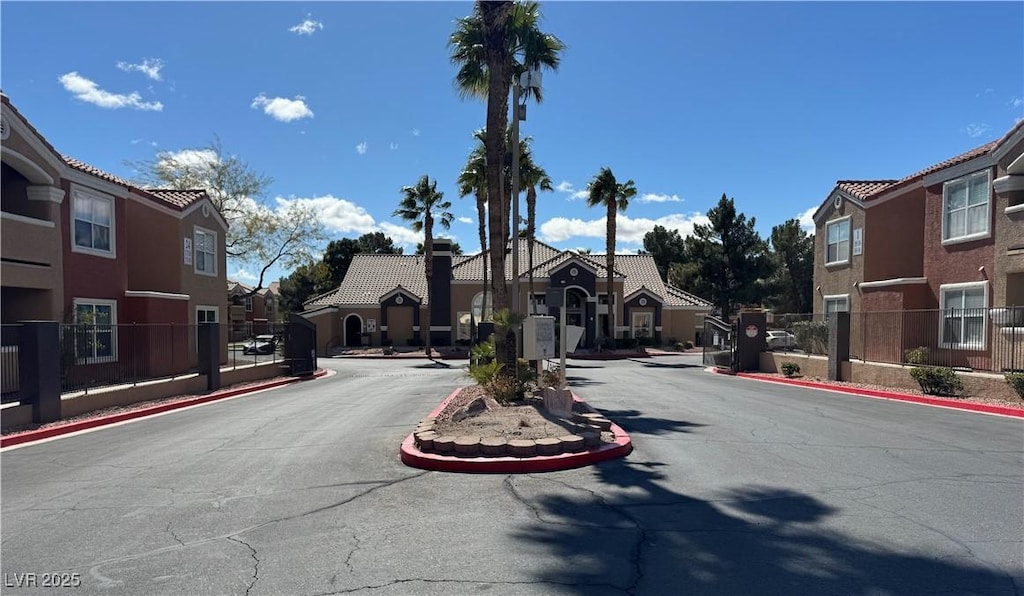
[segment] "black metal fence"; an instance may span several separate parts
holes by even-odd
[[[0,328],[0,403],[10,403],[19,401],[21,397],[19,377],[19,366],[18,349],[19,351],[21,324],[2,324]]]
[[[850,313],[850,357],[857,360],[890,364],[939,366],[993,372],[1018,371],[1024,369],[1024,306],[988,308],[868,312]],[[769,321],[768,350],[791,350],[812,354],[828,354],[828,322],[826,314],[774,314]]]
[[[731,369],[733,368],[735,352],[735,328],[733,324],[708,315],[704,317],[704,324],[702,340],[702,361],[705,366],[713,366]]]

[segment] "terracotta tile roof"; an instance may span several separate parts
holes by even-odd
[[[489,255],[479,253],[468,257],[464,256],[460,261],[458,256],[453,259],[453,274],[455,280],[483,280],[483,269],[485,265],[489,267]],[[538,263],[542,263],[558,255],[561,251],[540,241],[534,241],[533,261],[535,270]],[[527,241],[522,239],[519,246],[519,274],[525,276],[528,272],[528,266],[529,259]],[[505,278],[510,281],[512,277],[512,260],[508,252],[505,264]]]
[[[207,197],[206,191],[199,189],[180,190],[170,189],[143,189],[154,197],[179,209],[183,209],[200,200]]]
[[[859,199],[867,199],[871,196],[889,187],[899,181],[895,180],[839,180],[836,185],[842,190]]]
[[[998,141],[993,141],[986,144],[928,167],[920,171],[905,177],[898,182],[902,183],[907,182],[950,167],[957,165],[988,153],[998,145]]]
[[[356,254],[340,288],[308,300],[304,305],[307,311],[329,306],[377,305],[381,297],[399,286],[427,303],[425,274],[422,255],[378,255]],[[650,255],[616,255],[616,276],[625,278],[624,287],[627,296],[643,287],[662,298],[667,306],[694,306],[711,308],[710,303],[662,282],[653,259]],[[535,277],[548,277],[553,269],[571,259],[577,259],[593,267],[601,279],[606,279],[604,255],[583,255],[570,251],[560,251],[538,241],[535,245],[535,260],[541,261],[534,269]],[[465,281],[482,281],[483,267],[486,263],[486,255],[453,256],[453,279]],[[525,262],[526,249],[522,247],[521,253]],[[522,273],[524,277],[528,274],[524,265]],[[512,279],[509,271],[505,279]]]
[[[427,305],[427,290],[424,266],[424,259],[422,255],[392,255],[356,254],[341,285],[337,289],[309,300],[304,305],[306,310],[324,306],[357,305],[377,305],[381,296],[393,290],[400,285],[408,292],[421,299],[423,304]]]
[[[61,155],[67,165],[75,169],[113,183],[123,186],[127,188],[136,189],[136,187],[126,180],[83,162],[67,155]]]

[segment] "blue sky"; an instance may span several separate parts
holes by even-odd
[[[603,213],[576,196],[603,165],[636,182],[639,195],[619,220],[618,251],[635,252],[655,223],[687,233],[726,192],[766,236],[772,226],[815,209],[840,179],[900,177],[1003,135],[1024,113],[1024,3],[701,3],[543,2],[544,28],[568,44],[559,72],[544,74],[545,103],[531,106],[522,132],[534,137],[535,157],[560,188],[539,198],[539,237],[557,247],[604,249]],[[205,145],[218,135],[225,149],[275,179],[264,201],[302,200],[318,208],[332,239],[381,230],[412,250],[416,237],[392,216],[402,188],[425,173],[438,180],[459,219],[450,232],[469,252],[477,248],[473,199],[459,200],[455,182],[472,145],[471,132],[484,125],[485,103],[457,97],[446,42],[457,18],[471,13],[471,2],[107,3],[2,3],[2,86],[13,102],[60,151],[126,178],[134,174],[124,162]],[[229,266],[229,276],[245,280],[251,271]]]

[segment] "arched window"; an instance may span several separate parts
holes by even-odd
[[[493,300],[490,290],[487,293],[487,310],[485,316],[481,318],[481,312],[484,293],[479,291],[472,300],[472,313],[474,320],[478,323],[480,322],[493,321]]]

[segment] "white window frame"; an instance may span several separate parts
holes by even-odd
[[[641,326],[637,323],[641,319],[648,319],[650,324],[647,326],[647,333],[646,337],[653,339],[655,336],[655,330],[654,323],[655,321],[654,312],[648,311],[641,311],[631,313],[631,325],[630,329],[631,337],[638,338],[637,331]]]
[[[830,313],[828,309],[828,303],[833,302],[843,301],[845,304],[845,309],[835,311],[838,312],[850,312],[850,294],[844,294],[840,295],[827,295],[823,296],[823,313],[826,318]]]
[[[78,354],[77,333],[75,339],[75,357],[77,365],[116,362],[118,358],[117,323],[117,301],[108,299],[78,298],[73,298],[73,311],[75,314],[75,323],[79,324],[77,317],[77,313],[79,305],[100,306],[109,306],[111,310],[111,329],[110,333],[111,341],[111,356],[82,356]],[[94,328],[90,333],[94,335],[96,332]],[[95,348],[95,340],[93,345]]]
[[[825,222],[824,244],[825,250],[825,266],[834,266],[847,264],[851,262],[852,246],[852,215],[842,217]],[[847,250],[845,258],[829,261],[829,228],[833,226],[839,226],[845,224],[847,232],[847,236],[846,240]],[[835,244],[840,244],[845,241],[840,240]],[[837,257],[839,252],[837,247]]]
[[[202,322],[220,322],[219,311],[219,307],[210,305],[197,305],[195,308],[195,324],[197,325],[201,324],[199,320],[199,311],[214,312],[214,320],[212,321],[207,320]]]
[[[116,258],[116,208],[115,197],[80,187],[74,186],[72,190],[72,201],[70,207],[70,223],[69,227],[70,239],[70,244],[72,252],[113,259]],[[101,201],[109,203],[111,212],[111,219],[109,228],[109,240],[110,246],[109,250],[79,245],[76,241],[76,229],[75,205],[79,200],[96,201]],[[87,222],[93,225],[98,225],[92,222]]]
[[[943,184],[943,197],[941,217],[942,221],[942,245],[972,241],[991,237],[992,231],[992,190],[991,171],[987,169],[982,171],[973,173],[953,180],[948,181]],[[986,178],[985,227],[984,232],[978,232],[956,236],[950,236],[951,232],[947,227],[949,188],[955,185],[965,185],[966,189],[970,189],[972,179],[982,177]],[[966,199],[967,203],[963,208],[965,215],[965,226],[968,220],[966,213],[971,206],[969,205],[970,197],[969,194]]]
[[[939,336],[941,347],[949,349],[981,351],[986,349],[988,336],[987,329],[988,325],[989,285],[987,281],[939,285],[939,292],[940,305]],[[945,324],[947,311],[959,308],[955,306],[948,306],[947,293],[962,292],[981,289],[983,296],[983,306],[978,308],[982,313],[982,333],[980,342],[962,340],[958,342],[948,341],[945,335]],[[962,338],[967,316],[960,315]]]
[[[484,292],[477,292],[472,299],[470,311],[474,317],[474,321],[478,324],[482,322],[489,322],[493,321],[493,295],[489,289],[487,292],[488,297],[487,302],[487,312],[482,314],[485,316],[477,317],[477,310],[482,310]]]
[[[244,299],[245,303],[245,312],[253,312],[253,296],[249,295],[251,296],[248,296]]]
[[[218,236],[216,232],[200,226],[194,226],[194,230],[193,235],[194,239],[193,246],[194,255],[193,262],[193,269],[196,274],[208,276],[217,276],[217,262],[218,258],[217,251]],[[199,267],[199,253],[210,254],[205,251],[201,251],[199,239],[200,235],[212,236],[213,242],[212,263],[213,261],[212,271],[208,271]],[[205,265],[206,259],[202,259]]]

